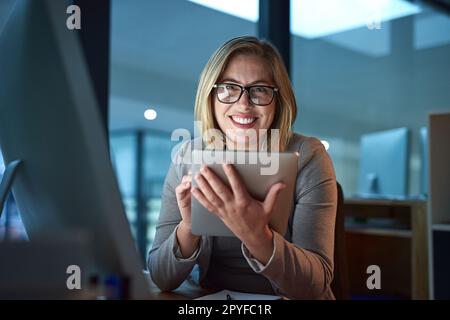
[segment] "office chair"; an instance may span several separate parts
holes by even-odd
[[[337,181],[337,205],[335,229],[334,259],[334,277],[331,284],[331,288],[337,300],[345,300],[350,298],[349,289],[348,274],[346,250],[345,237],[344,214],[343,210],[344,200],[343,189]]]

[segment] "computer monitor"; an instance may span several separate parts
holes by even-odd
[[[361,136],[360,145],[360,166],[358,186],[358,196],[388,198],[405,197],[407,194],[409,161],[409,136],[407,127],[367,134]]]
[[[16,159],[23,160],[13,183],[13,191],[30,243],[50,234],[70,236],[81,233],[86,235],[92,240],[90,247],[94,255],[88,266],[89,270],[80,270],[84,274],[118,274],[130,279],[130,298],[147,298],[149,294],[148,283],[143,273],[143,266],[130,230],[109,156],[106,137],[101,121],[92,86],[76,32],[66,27],[66,1],[42,0],[17,0],[0,37],[0,145],[6,165]]]

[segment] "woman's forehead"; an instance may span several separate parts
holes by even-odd
[[[267,61],[261,57],[255,55],[243,54],[239,54],[231,58],[221,77],[222,79],[233,80],[242,83],[267,82],[271,82],[271,69],[268,65]]]

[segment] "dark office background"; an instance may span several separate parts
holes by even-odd
[[[391,15],[390,19],[381,21],[380,28],[367,26],[370,16],[362,17],[351,3],[367,4],[371,1],[315,1],[292,1],[293,14],[291,23],[297,26],[290,37],[290,72],[298,103],[299,110],[295,131],[328,141],[338,178],[346,194],[354,194],[357,189],[359,157],[359,140],[362,134],[399,127],[408,127],[412,134],[409,182],[409,194],[420,193],[420,159],[419,130],[426,125],[429,111],[450,111],[450,26],[449,7],[443,2],[425,1],[380,1],[388,8],[400,8],[399,12],[383,12]],[[109,135],[112,159],[117,175],[127,213],[135,236],[146,240],[148,248],[151,244],[160,207],[160,194],[174,142],[170,140],[172,131],[177,128],[185,128],[193,132],[193,106],[199,75],[208,58],[217,47],[230,38],[242,35],[259,35],[258,22],[231,15],[185,0],[156,1],[140,0],[111,0],[111,14],[109,110]],[[21,230],[20,220],[14,209],[14,200],[9,200],[11,238],[20,238]],[[10,0],[0,0],[0,31],[8,8]],[[151,121],[144,119],[144,111],[149,108],[156,110],[157,118]],[[343,18],[333,24],[332,17],[342,14]],[[3,215],[0,232],[3,232],[7,215]],[[240,1],[228,1],[236,7],[242,7]],[[0,160],[0,174],[5,169]],[[316,28],[320,25],[329,27],[322,30]]]

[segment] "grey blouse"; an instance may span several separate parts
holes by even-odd
[[[153,246],[149,253],[148,266],[153,281],[163,291],[175,290],[188,276],[197,281],[202,287],[210,289],[226,289],[238,291],[281,295],[293,299],[334,299],[330,286],[333,276],[334,229],[337,201],[336,179],[331,159],[319,140],[294,133],[286,151],[300,153],[293,210],[290,217],[288,231],[284,236],[274,231],[274,251],[268,263],[263,265],[253,258],[238,238],[202,236],[197,251],[186,260],[180,257],[176,236],[176,230],[181,220],[174,189],[180,184],[182,177],[188,173],[190,166],[179,161],[172,163],[165,180],[162,196],[162,205]],[[178,151],[178,157],[182,157],[191,150],[192,143],[187,143]]]

